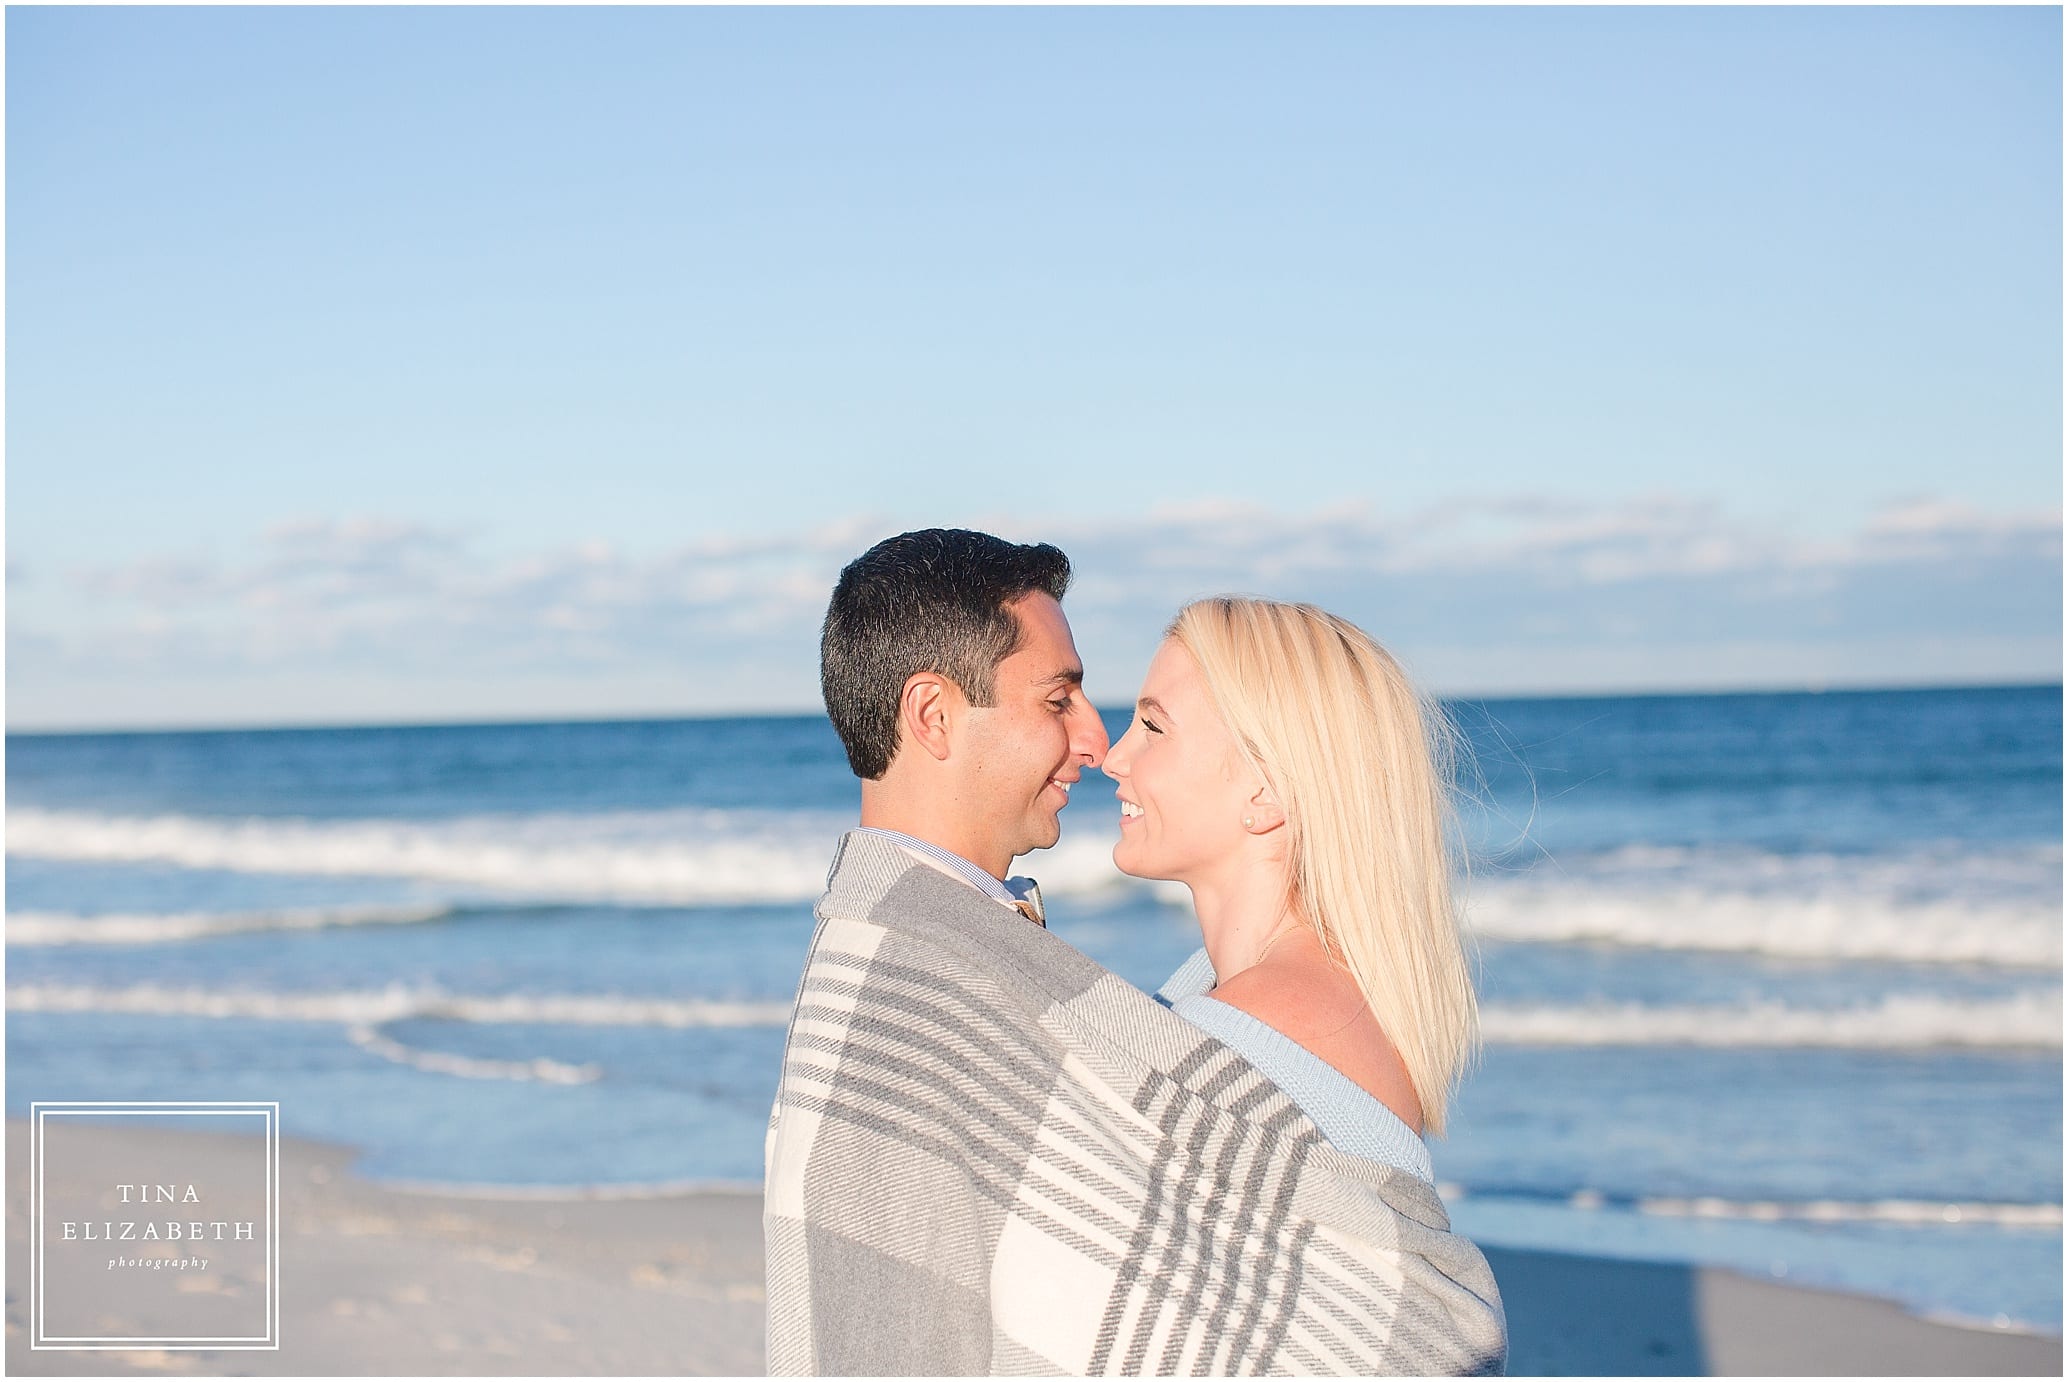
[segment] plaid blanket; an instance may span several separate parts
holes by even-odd
[[[849,834],[834,861],[789,1033],[766,1149],[767,1363],[771,1374],[887,1375],[1445,1373],[1500,1372],[1506,1331],[1497,1288],[1481,1252],[1454,1233],[1432,1188],[1409,1173],[1338,1152],[1283,1093],[1235,1053],[1046,931],[885,841]]]

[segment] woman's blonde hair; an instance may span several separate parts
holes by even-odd
[[[1452,892],[1454,822],[1450,786],[1457,734],[1437,704],[1417,691],[1397,662],[1360,628],[1311,605],[1220,596],[1185,605],[1167,631],[1196,661],[1212,699],[1250,765],[1271,785],[1285,811],[1290,840],[1290,903],[1352,976],[1406,1066],[1430,1132],[1442,1133],[1449,1096],[1477,1047],[1477,1003]]]

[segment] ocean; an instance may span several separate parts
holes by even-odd
[[[2062,1318],[2062,692],[2044,688],[1467,701],[1450,707],[1470,743],[1463,810],[1487,1046],[1431,1153],[1457,1227],[1484,1243],[1711,1265],[1891,1298],[1926,1316],[2060,1333]],[[6,1109],[18,1117],[37,1099],[278,1099],[285,1134],[358,1146],[366,1176],[420,1187],[653,1189],[756,1181],[784,1028],[834,841],[855,820],[856,787],[823,717],[7,737]],[[1124,878],[1109,863],[1117,813],[1107,780],[1089,772],[1065,812],[1062,843],[1015,866],[1041,879],[1055,933],[1143,988],[1155,987],[1198,943],[1183,890]]]

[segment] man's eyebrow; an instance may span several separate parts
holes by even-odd
[[[1065,668],[1056,672],[1039,683],[1041,686],[1081,685],[1083,678],[1083,668],[1078,666]]]

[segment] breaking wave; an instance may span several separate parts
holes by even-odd
[[[1896,1200],[1853,1202],[1824,1199],[1803,1201],[1737,1201],[1711,1197],[1646,1197],[1637,1201],[1638,1212],[1656,1216],[1779,1222],[1900,1224],[1913,1226],[1978,1225],[2012,1228],[2060,1230],[2064,1221],[2060,1204],[2013,1204]]]
[[[1894,995],[1870,1005],[1831,1009],[1804,1008],[1764,1003],[1741,1007],[1608,1004],[1573,1007],[1489,1007],[1481,1013],[1483,1038],[1494,1044],[1545,1046],[1661,1046],[1886,1049],[1990,1048],[2062,1049],[2063,1010],[2060,990],[2024,992],[1993,999],[1964,999],[1926,995]]]
[[[1742,1007],[1614,1005],[1522,1007],[1490,1006],[1481,1013],[1487,1041],[1504,1045],[1608,1047],[1668,1046],[1885,1049],[1987,1048],[2061,1050],[2063,997],[2057,989],[1975,1000],[1921,995],[1892,996],[1872,1005],[1826,1009],[1760,1004]],[[283,992],[181,988],[145,984],[119,988],[33,983],[7,989],[6,1004],[14,1012],[113,1013],[339,1023],[370,1030],[411,1017],[486,1024],[551,1024],[679,1028],[781,1027],[789,1021],[789,1002],[657,999],[610,995],[462,995],[429,986],[394,985],[374,990]],[[410,1063],[407,1057],[383,1048],[380,1053]]]
[[[1789,957],[1987,965],[2058,970],[2063,961],[2060,847],[1943,850],[1923,849],[1892,856],[1788,855],[1738,850],[1634,847],[1515,877],[1475,879],[1469,913],[1473,932],[1490,940],[1743,952]]]
[[[347,1033],[353,1044],[387,1060],[424,1071],[476,1079],[526,1080],[563,1084],[591,1084],[602,1077],[602,1068],[592,1063],[573,1065],[545,1058],[517,1061],[478,1058],[406,1046],[369,1025],[356,1025]]]
[[[1510,1188],[1478,1188],[1446,1183],[1437,1186],[1443,1200],[1516,1200],[1557,1203],[1571,1209],[1592,1212],[1631,1212],[1656,1217],[1775,1223],[1872,1224],[1920,1227],[1970,1226],[2059,1232],[2063,1225],[2063,1207],[2057,1203],[2013,1203],[1903,1199],[1849,1201],[1830,1198],[1787,1200],[1743,1200],[1712,1196],[1660,1196],[1606,1193],[1591,1189],[1554,1193],[1520,1191]]]
[[[271,818],[236,820],[183,816],[121,817],[28,808],[9,813],[6,849],[17,856],[104,862],[153,862],[263,874],[403,878],[469,886],[542,899],[693,904],[807,900],[821,893],[831,850],[844,826],[840,817],[765,816],[697,810],[592,815],[532,815],[417,822],[395,819],[332,821]]]
[[[450,993],[435,986],[394,984],[381,989],[293,992],[205,989],[144,984],[116,988],[81,985],[41,984],[10,987],[5,1000],[10,1012],[101,1013],[343,1023],[371,1027],[416,1017],[483,1024],[530,1024],[680,1028],[728,1028],[787,1025],[790,1013],[788,1002],[656,999],[611,995],[526,995],[477,996]]]
[[[240,913],[110,914],[87,916],[39,912],[12,913],[5,920],[5,940],[8,945],[44,947],[87,945],[171,944],[212,937],[257,932],[313,930],[342,927],[420,924],[450,918],[458,909],[444,905],[426,906],[375,906],[286,909]]]
[[[259,874],[399,878],[470,887],[537,900],[696,905],[811,901],[822,892],[834,846],[854,818],[835,812],[753,813],[695,809],[594,814],[483,816],[437,821],[370,819],[335,821],[280,818],[218,819],[177,815],[134,817],[22,808],[7,817],[7,852],[15,856],[94,862],[149,862]],[[1079,837],[1039,856],[1038,872],[1048,896],[1102,889],[1127,882],[1110,864],[1110,841]]]
[[[1778,897],[1671,886],[1631,890],[1571,882],[1563,885],[1497,885],[1475,891],[1469,913],[1470,929],[1482,939],[1534,943],[1595,943],[1629,947],[1751,953],[1791,958],[1827,958],[1945,964],[1982,964],[2014,968],[2059,969],[2063,958],[2061,911],[2057,905],[2004,903],[1993,905],[1949,900],[1921,902],[1833,894],[1817,897]]]
[[[1778,956],[2058,970],[2063,962],[2060,848],[1921,848],[1898,855],[1863,857],[1644,846],[1544,864],[1520,874],[1484,873],[1472,881],[1468,917],[1474,934],[1491,941],[1754,953]],[[22,807],[7,817],[7,849],[11,855],[73,861],[157,863],[258,874],[404,879],[483,899],[688,906],[808,902],[820,895],[835,841],[853,820],[841,812],[666,811],[472,817],[440,821],[115,816]],[[429,906],[91,917],[34,912],[9,919],[8,940],[25,946],[167,943],[250,930],[298,929],[436,920],[449,913]],[[1074,822],[1061,845],[1021,861],[1051,899],[1143,887],[1110,863],[1111,834]],[[1151,884],[1155,897],[1183,906],[1189,897],[1180,885]]]

